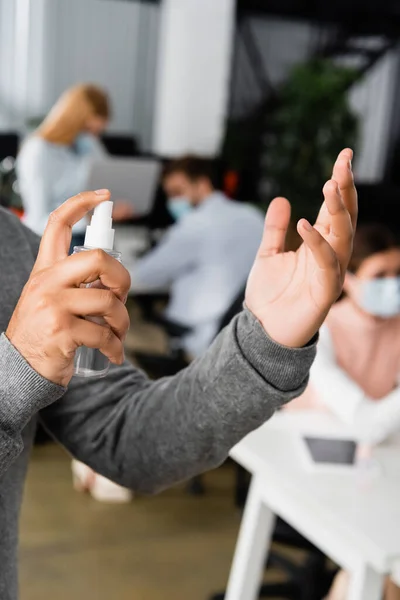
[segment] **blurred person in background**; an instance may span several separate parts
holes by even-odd
[[[23,143],[17,161],[17,173],[24,206],[24,223],[39,235],[43,234],[50,213],[64,202],[65,198],[76,195],[83,189],[87,189],[91,161],[102,156],[106,152],[99,138],[108,124],[111,114],[110,101],[105,91],[93,85],[83,84],[72,87],[62,95],[38,129]],[[85,229],[87,223],[85,218],[74,226],[71,247],[83,245]],[[130,217],[126,212],[126,205],[117,203],[114,210],[114,218],[118,220]]]
[[[345,297],[334,305],[321,330],[316,360],[311,371],[310,384],[305,394],[289,408],[313,407],[328,409],[353,428],[356,436],[362,443],[377,444],[400,429],[400,247],[392,232],[383,225],[362,225],[356,230],[353,253],[344,285]]]
[[[400,245],[390,230],[382,225],[362,225],[356,231],[353,251],[344,285],[345,297],[332,308],[320,333],[316,360],[311,370],[309,386],[304,395],[286,409],[313,408],[328,410],[352,427],[356,439],[363,444],[373,445],[380,443],[392,434],[400,431]],[[349,577],[346,573],[340,572],[327,600],[344,600],[347,596]],[[385,600],[400,599],[400,589],[389,581]]]
[[[187,156],[168,164],[163,175],[163,185],[168,198],[168,207],[176,222],[156,249],[136,263],[131,270],[133,287],[160,288],[171,286],[171,298],[164,317],[170,321],[186,327],[191,331],[183,339],[185,349],[189,356],[194,357],[205,351],[215,337],[221,319],[245,285],[262,236],[264,219],[259,210],[254,207],[233,201],[216,189],[213,161],[195,156]]]

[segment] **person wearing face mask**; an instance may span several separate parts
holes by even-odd
[[[371,446],[379,443],[400,429],[400,246],[391,231],[383,225],[360,225],[355,234],[353,252],[344,284],[345,296],[333,306],[321,330],[316,359],[310,373],[310,384],[303,395],[285,408],[286,410],[311,409],[329,410],[346,423],[351,425],[356,438],[362,445]],[[333,584],[329,594],[325,600],[346,600],[348,592],[350,579],[348,572],[340,571]],[[386,585],[385,600],[400,600],[400,589],[388,579]]]
[[[168,320],[186,327],[190,330],[184,340],[184,346],[189,356],[197,356],[206,350],[217,333],[219,321],[243,288],[250,271],[263,232],[264,220],[261,213],[254,207],[233,201],[215,188],[215,179],[212,161],[194,156],[187,156],[168,164],[163,175],[163,185],[168,198],[168,208],[176,222],[156,249],[140,260],[131,271],[133,289],[142,286],[155,289],[170,286],[171,298],[165,315]]]
[[[17,173],[25,212],[23,222],[38,235],[43,234],[49,215],[70,196],[74,195],[87,188],[91,161],[102,156],[106,152],[98,137],[105,130],[111,115],[110,101],[105,91],[91,84],[81,84],[68,89],[59,99],[41,125],[22,145],[17,162]],[[87,222],[85,218],[74,226],[71,247],[83,245]],[[114,208],[114,220],[122,220],[131,216],[125,203],[118,201]]]
[[[304,395],[290,407],[291,409],[312,407],[328,409],[352,427],[355,435],[360,442],[375,445],[400,429],[400,246],[391,231],[382,225],[362,225],[356,230],[353,253],[344,285],[345,297],[333,306],[321,330],[316,361],[311,371],[310,384]]]

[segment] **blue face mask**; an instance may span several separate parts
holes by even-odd
[[[181,219],[192,210],[192,206],[189,200],[184,196],[178,196],[172,197],[168,200],[168,209],[171,215],[175,221],[179,221]]]
[[[96,146],[96,141],[93,135],[85,133],[81,133],[76,139],[74,145],[75,150],[78,155],[87,155],[93,153],[93,150]]]
[[[384,318],[388,318],[396,316],[400,314],[400,277],[388,277],[379,279],[373,279],[361,282],[361,287],[359,301],[361,308],[373,316]]]

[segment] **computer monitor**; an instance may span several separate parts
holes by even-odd
[[[104,156],[104,158],[96,159],[91,163],[89,179],[89,189],[101,189],[106,188],[110,190],[114,201],[124,201],[132,204],[135,212],[135,216],[144,216],[150,213],[152,209],[161,172],[161,162],[156,159],[124,158]]]

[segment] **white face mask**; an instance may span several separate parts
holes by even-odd
[[[385,278],[373,279],[360,282],[360,294],[358,300],[360,307],[371,315],[383,318],[390,318],[400,314],[400,277],[387,277]]]

